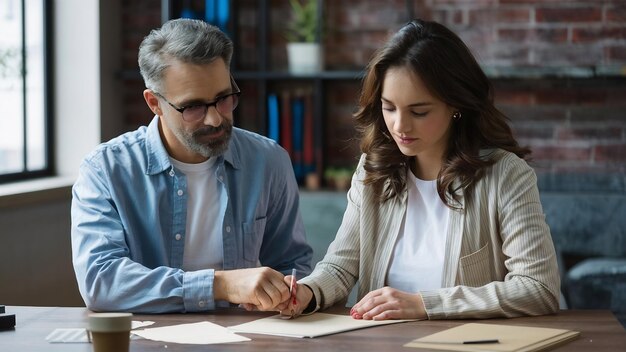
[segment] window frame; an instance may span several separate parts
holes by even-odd
[[[43,36],[44,40],[43,77],[44,82],[43,87],[43,111],[44,135],[46,140],[44,146],[45,168],[34,170],[28,170],[28,155],[27,102],[25,98],[27,89],[26,83],[27,77],[22,70],[22,95],[23,113],[22,118],[24,126],[23,131],[23,142],[22,146],[23,152],[23,167],[22,171],[10,173],[0,173],[0,184],[51,176],[55,174],[54,145],[54,122],[53,115],[54,107],[53,86],[53,42],[54,38],[53,31],[54,27],[53,18],[53,11],[52,0],[41,0],[43,7],[43,24],[44,32]],[[29,0],[19,0],[21,8],[22,42],[21,52],[23,65],[25,64],[26,50],[26,38],[25,34],[26,20],[26,2]]]

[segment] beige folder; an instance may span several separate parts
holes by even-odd
[[[559,329],[534,327],[475,323],[468,323],[415,340],[404,345],[406,347],[433,349],[449,351],[544,351],[567,342],[579,336],[579,332],[575,331]],[[499,343],[469,344],[463,342],[482,340],[495,340]]]

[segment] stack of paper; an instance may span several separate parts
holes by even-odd
[[[405,322],[410,320],[389,320],[379,321],[355,319],[347,315],[338,315],[323,313],[316,313],[306,316],[301,316],[295,319],[286,320],[279,315],[273,316],[234,326],[227,327],[232,331],[242,333],[251,333],[302,338],[306,337],[311,338],[364,328],[375,326]]]

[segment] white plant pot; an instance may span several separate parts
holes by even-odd
[[[287,48],[289,68],[289,72],[293,74],[307,74],[322,72],[322,55],[320,43],[288,43]]]

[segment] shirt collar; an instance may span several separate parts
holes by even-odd
[[[227,162],[235,169],[240,169],[239,147],[239,143],[237,143],[240,134],[240,130],[233,126],[231,137],[229,143],[228,149],[224,152],[223,156],[223,160]]]
[[[161,139],[159,128],[159,118],[156,114],[147,128],[146,137],[146,152],[147,158],[146,175],[154,175],[166,171],[172,167],[169,159],[169,155]]]
[[[155,115],[147,128],[146,139],[146,152],[148,160],[146,170],[146,175],[152,175],[160,173],[170,169],[172,166],[169,159],[169,155],[163,143],[159,130],[159,116]],[[226,160],[233,168],[238,169],[240,168],[239,148],[237,142],[240,132],[238,128],[233,127],[232,133],[228,148],[223,155],[216,161],[219,163]]]

